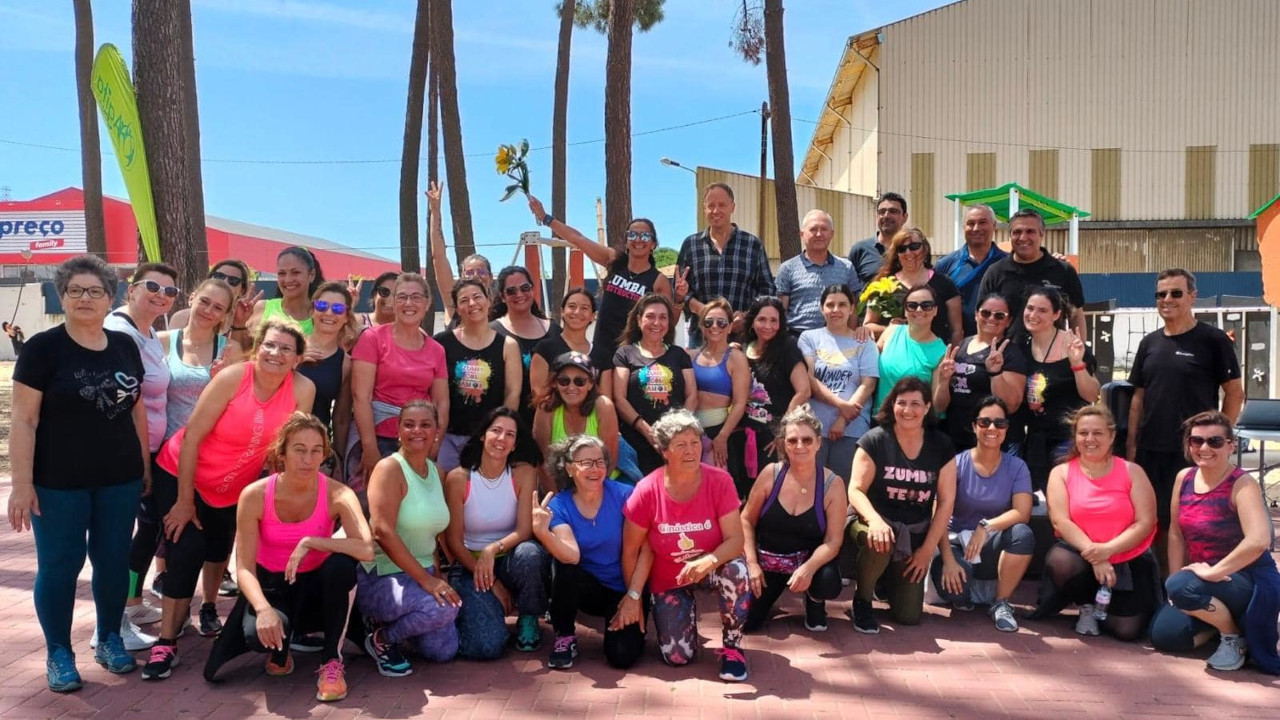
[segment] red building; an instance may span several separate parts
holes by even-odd
[[[27,201],[0,202],[0,265],[51,265],[86,252],[83,190],[72,187]],[[210,262],[226,258],[239,258],[264,275],[274,275],[276,256],[286,247],[297,245],[312,251],[319,260],[327,278],[338,279],[353,273],[370,279],[383,272],[400,270],[398,263],[373,254],[323,239],[206,215],[207,240]],[[137,225],[130,203],[121,199],[104,196],[104,209],[108,262],[114,265],[136,266],[138,255]]]

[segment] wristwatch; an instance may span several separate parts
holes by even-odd
[[[626,596],[633,600],[637,601],[641,600],[641,595],[638,591],[629,589],[626,594]]]
[[[984,529],[990,530],[990,524],[988,519],[983,518],[978,521],[978,525]]]
[[[553,216],[549,213],[545,213],[541,220],[542,225],[549,227],[554,220]]]

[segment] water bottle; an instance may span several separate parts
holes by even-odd
[[[1105,620],[1108,616],[1108,609],[1112,596],[1112,589],[1108,585],[1103,584],[1099,588],[1095,596],[1095,601],[1093,615],[1096,620],[1101,621]]]

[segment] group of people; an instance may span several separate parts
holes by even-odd
[[[1194,275],[1174,268],[1157,276],[1156,306],[1166,326],[1144,339],[1135,358],[1128,441],[1119,443],[1083,333],[1080,281],[1071,267],[1043,250],[1044,221],[1030,210],[1011,218],[1012,254],[993,246],[993,211],[976,205],[965,216],[966,245],[934,266],[928,238],[907,224],[906,200],[891,192],[878,202],[878,232],[843,259],[831,253],[832,218],[818,209],[803,217],[804,253],[781,263],[776,282],[759,239],[732,224],[733,190],[715,183],[703,195],[708,228],[685,239],[673,279],[653,266],[657,230],[643,217],[630,222],[623,250],[597,244],[529,199],[534,218],[607,270],[599,297],[580,287],[565,292],[557,324],[538,306],[531,273],[515,265],[495,274],[483,256],[465,258],[456,279],[446,262],[439,212],[431,213],[436,282],[447,299],[448,327],[433,337],[421,329],[432,304],[430,282],[413,272],[375,278],[372,314],[355,313],[358,287],[325,280],[317,258],[304,248],[287,248],[277,258],[278,297],[266,300],[243,262],[223,259],[188,296],[190,309],[168,317],[180,290],[174,268],[156,262],[138,266],[116,311],[117,275],[91,255],[64,262],[55,275],[66,323],[29,338],[15,370],[10,523],[34,531],[38,564],[34,600],[47,645],[49,688],[63,693],[81,687],[70,633],[76,574],[91,559],[97,620],[94,659],[115,674],[139,667],[131,652],[147,649],[143,680],[171,677],[197,586],[202,587],[197,633],[216,637],[203,676],[215,682],[225,664],[247,651],[263,652],[268,675],[289,675],[297,652],[320,653],[316,698],[331,702],[347,695],[343,641],[356,641],[390,678],[414,671],[407,650],[433,662],[536,651],[549,613],[549,668],[574,665],[578,614],[604,617],[604,657],[614,667],[629,668],[642,658],[650,616],[663,662],[684,666],[697,654],[696,589],[710,590],[721,616],[720,679],[740,682],[749,676],[742,636],[768,624],[786,590],[802,595],[807,630],[828,629],[827,604],[853,583],[852,627],[878,633],[877,598],[898,625],[920,622],[928,585],[956,611],[984,604],[999,631],[1017,631],[1012,594],[1036,558],[1044,563],[1034,618],[1077,607],[1076,632],[1134,639],[1148,631],[1158,649],[1182,652],[1218,636],[1211,667],[1236,670],[1249,654],[1264,671],[1280,672],[1275,636],[1280,580],[1270,556],[1270,527],[1258,481],[1232,464],[1233,422],[1242,404],[1239,365],[1227,336],[1193,319]],[[864,284],[892,276],[902,287],[900,312],[865,302]],[[234,551],[237,600],[224,621],[214,603]],[[1056,541],[1040,548],[1032,527],[1035,504],[1045,505]],[[152,584],[164,601],[154,608],[142,592],[152,563],[163,563]],[[689,320],[690,348],[673,343],[680,316]],[[137,627],[158,622],[156,637]]]

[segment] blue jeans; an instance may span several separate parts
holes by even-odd
[[[1158,609],[1151,623],[1150,636],[1153,646],[1162,652],[1187,652],[1194,648],[1196,634],[1214,629],[1207,623],[1186,613],[1207,608],[1211,599],[1215,598],[1223,604],[1237,623],[1241,625],[1253,592],[1254,585],[1252,577],[1242,572],[1233,573],[1227,580],[1209,583],[1188,570],[1181,570],[1171,575],[1165,582],[1169,603]]]
[[[93,567],[91,584],[97,615],[97,633],[102,637],[119,630],[129,585],[129,554],[135,517],[141,493],[142,480],[94,489],[60,490],[36,486],[40,515],[31,516],[37,556],[37,569],[34,586],[34,602],[48,650],[57,646],[72,649],[70,635],[78,576],[87,556]]]
[[[458,564],[450,573],[449,581],[463,602],[457,616],[458,644],[458,656],[469,659],[490,660],[500,658],[508,638],[504,608],[492,591],[480,592],[476,590],[473,575]],[[550,567],[550,557],[542,546],[533,540],[527,540],[516,546],[511,552],[495,559],[494,575],[503,584],[510,594],[519,614],[541,617],[547,610]]]

